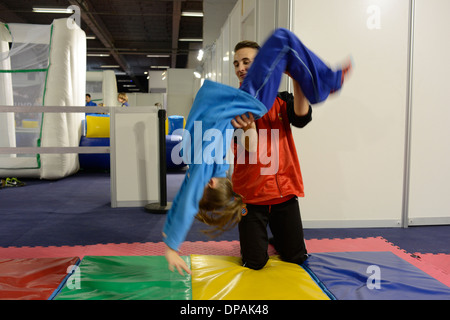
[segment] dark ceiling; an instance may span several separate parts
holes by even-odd
[[[81,12],[81,27],[89,37],[94,35],[95,39],[87,40],[87,71],[106,70],[100,66],[120,66],[115,68],[118,80],[133,80],[141,92],[148,92],[148,84],[146,72],[153,70],[163,70],[167,68],[186,68],[191,44],[201,44],[201,42],[189,41],[180,41],[180,39],[201,39],[203,35],[203,19],[199,17],[190,17],[182,16],[182,11],[203,12],[203,0],[0,0],[0,22],[10,23],[51,24],[53,19],[70,17],[70,14],[60,14],[38,13],[33,12],[33,7],[67,8],[72,5],[79,7]],[[127,92],[127,88],[121,87],[124,82],[119,81],[117,90]],[[95,54],[109,54],[109,56],[101,57],[91,56]]]

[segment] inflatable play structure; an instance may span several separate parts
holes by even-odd
[[[110,116],[106,114],[86,114],[86,118],[83,122],[83,133],[81,137],[79,147],[93,147],[110,146]],[[166,168],[169,170],[178,170],[187,166],[183,163],[173,163],[171,155],[173,148],[181,142],[182,136],[172,134],[175,130],[184,128],[185,124],[185,120],[183,116],[173,115],[175,116],[167,116],[165,123],[165,131],[166,135],[165,139],[166,143]],[[110,154],[79,154],[80,169],[89,170],[101,170],[106,171],[110,170]]]
[[[102,154],[69,153],[62,148],[69,147],[87,147],[110,146],[110,131],[108,110],[103,114],[91,114],[84,111],[77,112],[77,107],[84,108],[86,88],[97,103],[109,107],[118,106],[116,78],[113,71],[93,72],[78,72],[86,69],[86,34],[70,19],[57,19],[50,25],[0,24],[0,106],[10,107],[7,111],[0,112],[0,148],[26,148],[29,153],[19,152],[10,154],[4,152],[0,153],[0,176],[24,178],[59,179],[76,173],[80,168],[93,169],[110,169],[110,155],[106,153]],[[177,117],[167,122],[167,137],[168,169],[176,169],[185,165],[176,165],[171,162],[170,152],[175,145],[179,143],[179,137],[171,137],[168,133],[170,124],[172,131],[183,126],[184,118]],[[44,152],[47,147],[61,149],[54,152]],[[66,112],[59,112],[59,107],[62,111],[67,106]]]
[[[117,101],[118,92],[116,78],[115,74],[113,70],[106,70],[102,71],[86,71],[86,93],[90,93],[93,103],[94,101],[97,105],[101,105],[110,107],[119,106],[118,99]]]
[[[78,147],[81,134],[81,122],[84,113],[45,112],[41,113],[35,112],[29,113],[25,112],[27,107],[46,106],[56,107],[85,106],[86,73],[78,70],[86,70],[86,35],[72,19],[57,19],[50,25],[0,24],[0,105],[18,107],[18,112],[0,112],[0,147],[28,147],[32,148],[45,147]],[[79,170],[78,154],[40,154],[36,152],[31,154],[0,154],[0,176],[26,177],[48,179],[57,179],[73,174]]]

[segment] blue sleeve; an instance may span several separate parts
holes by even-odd
[[[177,251],[182,243],[185,239],[188,232],[191,227],[199,208],[199,202],[203,195],[204,189],[212,176],[214,168],[214,165],[191,165],[187,173],[178,193],[173,202],[171,208],[168,213],[165,225],[163,231],[165,236],[163,241],[171,248]]]

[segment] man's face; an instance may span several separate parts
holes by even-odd
[[[235,73],[241,83],[242,83],[247,74],[247,73],[257,54],[257,49],[251,48],[242,48],[237,51],[234,56],[234,62],[233,62],[235,70]]]
[[[87,96],[86,97],[86,102],[90,102],[91,101],[91,97]]]

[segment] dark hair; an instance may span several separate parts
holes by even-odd
[[[259,44],[257,42],[246,40],[245,40],[236,44],[235,49],[234,47],[234,52],[236,52],[241,49],[244,48],[251,48],[259,50],[260,48]]]
[[[204,233],[212,237],[215,237],[235,227],[240,221],[242,214],[243,200],[241,196],[233,192],[231,181],[227,178],[217,178],[218,182],[217,186],[213,188],[209,186],[205,188],[203,196],[199,203],[199,211],[195,218],[213,228],[207,230],[203,230]]]
[[[87,92],[86,96],[90,97],[92,96],[88,93]]]

